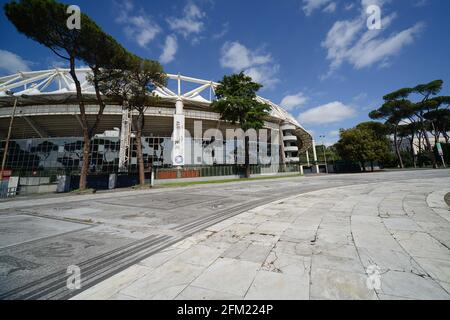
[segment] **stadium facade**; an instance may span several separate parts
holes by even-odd
[[[27,172],[60,170],[75,172],[81,168],[83,139],[81,132],[80,111],[77,103],[75,86],[68,69],[57,69],[23,72],[0,78],[0,138],[5,141],[13,112],[13,104],[17,103],[6,164],[5,168],[14,171]],[[210,106],[215,97],[214,91],[218,83],[180,75],[168,74],[168,86],[155,88],[154,93],[161,98],[157,106],[151,106],[146,109],[143,133],[143,148],[146,167],[162,167],[229,164],[228,158],[236,160],[236,156],[243,147],[235,140],[231,141],[227,140],[227,130],[236,130],[237,126],[220,120],[220,115],[212,111]],[[90,172],[112,173],[123,169],[136,170],[136,154],[133,141],[134,137],[131,127],[131,120],[134,114],[121,106],[109,100],[92,142]],[[266,99],[258,97],[259,101],[271,105],[270,115],[265,121],[265,128],[269,132],[267,141],[262,145],[257,137],[254,142],[257,152],[263,151],[272,156],[271,169],[281,164],[300,163],[302,155],[306,155],[309,163],[308,149],[313,151],[311,162],[316,158],[313,138],[286,110]],[[90,69],[77,69],[77,74],[82,84],[82,91],[89,123],[93,123],[99,108],[96,101],[94,89],[86,79]],[[218,143],[217,138],[207,134],[212,128],[223,133],[223,140]],[[196,146],[203,150],[200,156],[192,151]],[[199,130],[199,123],[201,132],[200,136],[194,132]],[[215,148],[211,148],[213,141]]]

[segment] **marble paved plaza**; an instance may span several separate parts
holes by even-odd
[[[450,209],[443,199],[450,190],[450,178],[433,177],[426,179],[418,179],[368,183],[359,185],[329,188],[298,195],[249,210],[205,229],[122,271],[75,296],[74,299],[450,299]]]

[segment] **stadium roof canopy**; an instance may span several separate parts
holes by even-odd
[[[77,101],[75,84],[70,74],[70,69],[55,68],[41,71],[20,72],[8,76],[0,77],[0,107],[11,107],[16,99],[19,106],[31,106],[35,111],[40,105],[48,107],[58,105],[77,105]],[[215,90],[219,83],[181,75],[167,74],[168,82],[167,87],[157,87],[153,92],[161,98],[161,104],[174,106],[176,101],[181,99],[187,108],[209,111],[210,104],[216,99]],[[301,126],[296,119],[285,110],[267,99],[257,96],[259,101],[271,106],[270,117],[281,124],[289,124],[295,127],[294,131],[300,140],[301,150],[303,151],[310,147],[313,139],[310,133]],[[87,79],[91,72],[91,68],[80,68],[75,71],[81,84],[83,97],[87,105],[97,105],[95,90]],[[48,118],[45,125],[49,126],[53,123]],[[107,101],[108,105],[118,104],[112,101]],[[2,113],[1,118],[9,115]],[[28,122],[33,121],[27,117]]]
[[[74,82],[70,75],[70,70],[57,68],[48,70],[24,72],[20,72],[8,76],[0,77],[0,106],[10,106],[14,99],[18,98],[18,105],[60,104],[76,102],[76,91]],[[214,89],[219,85],[216,82],[198,79],[181,75],[167,74],[169,81],[168,87],[157,87],[154,93],[166,101],[175,101],[180,98],[187,103],[194,105],[198,105],[209,106],[215,98]],[[88,101],[91,100],[95,103],[95,92],[93,87],[87,80],[87,76],[92,70],[88,68],[81,68],[76,71],[81,83],[83,97]],[[302,128],[295,118],[279,106],[268,100],[258,96],[258,101],[271,105],[271,116],[290,123]]]

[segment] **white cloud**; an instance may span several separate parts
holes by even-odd
[[[326,6],[323,10],[323,12],[330,13],[334,13],[336,11],[337,5],[335,2],[332,2]]]
[[[368,17],[363,9],[355,18],[347,20],[342,20],[335,22],[322,43],[322,47],[327,50],[327,58],[330,62],[328,74],[323,77],[325,78],[329,76],[345,62],[351,65],[356,69],[360,69],[372,66],[378,64],[382,67],[388,66],[390,58],[396,55],[406,46],[413,43],[424,28],[424,24],[418,23],[411,27],[385,37],[383,34],[390,26],[392,22],[396,17],[395,12],[389,15],[385,15],[382,19],[382,30],[368,30],[366,20]],[[390,0],[362,0],[362,9],[368,5],[374,3],[381,6]]]
[[[354,8],[355,4],[353,3],[349,3],[345,5],[344,8],[347,12],[348,11]]]
[[[18,55],[9,51],[3,50],[0,49],[0,70],[5,71],[9,73],[16,73],[20,71],[28,71],[30,70],[29,66],[29,62],[25,60]]]
[[[284,97],[280,103],[280,106],[289,111],[302,106],[308,101],[308,97],[307,97],[301,92],[298,93],[293,95],[288,95]]]
[[[302,7],[305,14],[305,15],[309,16],[316,10],[326,7],[330,6],[330,4],[334,3],[334,9],[336,8],[336,4],[330,0],[303,0],[303,7]]]
[[[56,60],[53,58],[46,58],[47,62],[48,68],[68,68],[69,66],[67,61],[65,60]]]
[[[355,102],[361,101],[367,99],[368,96],[367,93],[363,92],[353,97],[353,101],[357,101]]]
[[[336,101],[330,103],[313,108],[299,114],[298,119],[301,124],[320,124],[337,123],[342,121],[353,117],[356,113],[355,109],[340,102]]]
[[[354,46],[350,52],[350,60],[356,69],[359,69],[370,66],[378,62],[382,62],[382,66],[389,64],[385,60],[394,55],[398,54],[403,47],[414,42],[415,37],[420,34],[424,27],[423,23],[418,23],[412,27],[383,39],[372,39],[368,41],[361,40]]]
[[[237,42],[227,42],[222,46],[221,53],[221,57],[220,62],[222,67],[229,68],[236,72],[248,68],[252,66],[264,64],[269,62],[273,59],[270,54],[259,54],[251,52],[247,47],[236,41]]]
[[[212,38],[216,40],[221,38],[225,36],[229,31],[229,22],[227,22],[222,25],[222,30],[220,32],[213,35]]]
[[[174,35],[170,35],[166,37],[166,38],[164,46],[163,51],[159,59],[160,59],[161,63],[165,64],[170,62],[174,60],[175,56],[176,53],[178,49],[177,39]]]
[[[250,68],[244,71],[247,75],[251,77],[254,81],[263,85],[263,88],[269,89],[274,88],[276,84],[281,81],[277,78],[277,74],[279,70],[279,65],[275,64],[276,65],[263,65],[255,67]]]
[[[247,47],[236,41],[237,42],[227,42],[222,46],[221,53],[220,63],[223,68],[228,68],[235,72],[243,71],[255,81],[261,83],[266,88],[271,88],[280,81],[277,76],[279,65],[273,63],[272,55],[260,53],[258,51],[252,52]]]
[[[141,10],[137,13],[135,12],[134,4],[130,0],[126,0],[121,3],[118,7],[119,13],[118,17],[116,18],[116,22],[124,26],[124,30],[128,38],[136,42],[140,47],[145,47],[162,31],[158,24],[155,23],[145,11]]]
[[[339,130],[335,130],[328,132],[327,136],[328,135],[330,137],[338,137],[340,133]]]
[[[368,6],[375,5],[380,7],[380,8],[385,4],[391,2],[391,0],[361,0],[361,2],[363,10],[365,10]]]
[[[169,26],[172,30],[181,34],[186,38],[192,34],[199,34],[204,28],[204,22],[201,20],[205,17],[205,13],[201,11],[199,7],[195,3],[189,2],[184,8],[182,18],[176,18],[172,17],[167,19]]]
[[[416,0],[414,4],[415,7],[422,7],[428,5],[428,0]]]

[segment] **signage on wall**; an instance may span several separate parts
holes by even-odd
[[[185,143],[184,138],[185,123],[185,119],[184,115],[174,114],[174,129],[172,137],[173,146],[172,151],[172,163],[177,166],[181,166],[185,164],[184,151],[184,147]]]
[[[6,169],[4,170],[3,171],[3,178],[9,178],[11,176],[12,172],[11,170]]]

